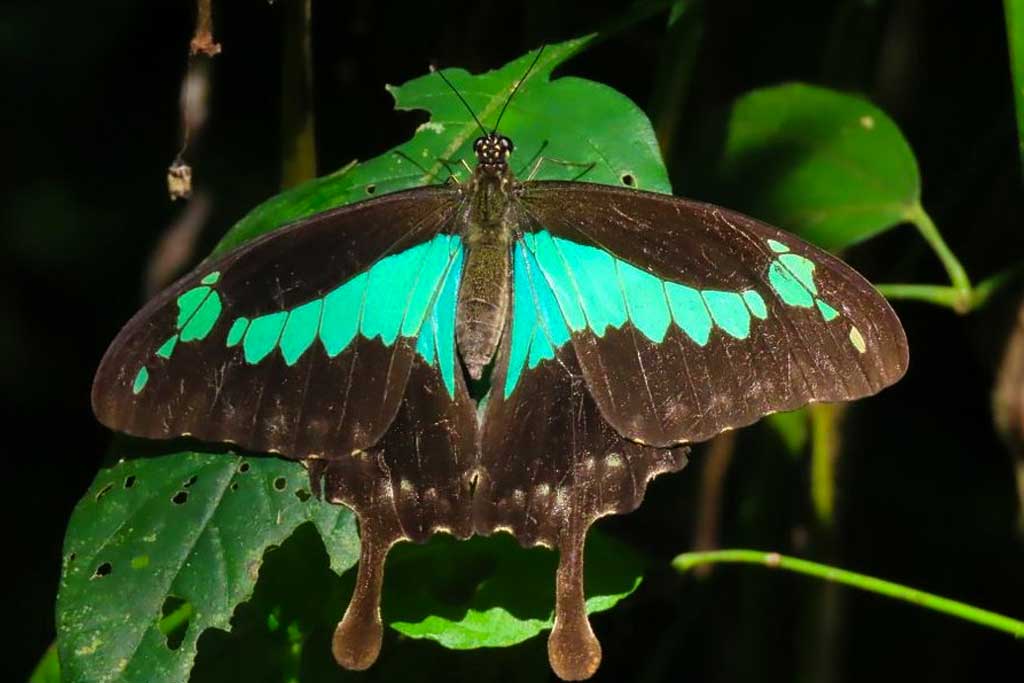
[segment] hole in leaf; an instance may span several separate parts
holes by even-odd
[[[250,464],[248,462],[244,462],[239,466],[238,470],[240,473],[244,473],[248,472],[250,468]]]
[[[283,477],[279,477],[274,480],[273,485],[276,490],[281,491],[285,489],[287,484],[287,480]]]
[[[113,487],[113,483],[108,483],[97,493],[95,499],[97,502],[107,494]]]
[[[123,485],[125,489],[130,489],[135,485],[136,481],[136,475],[129,475],[124,481]]]
[[[233,491],[237,491],[238,489],[238,484],[239,483],[235,482],[231,484],[230,489]]]
[[[177,505],[181,505],[188,501],[188,492],[183,490],[179,490],[172,499],[172,502]]]
[[[635,187],[636,183],[635,177],[631,174],[627,173],[621,176],[621,180],[623,184],[629,187]]]
[[[367,194],[371,195],[375,193],[376,191],[376,186],[375,184],[371,184],[366,186],[366,190]]]
[[[184,482],[183,486],[184,488],[188,488],[192,486],[197,480],[198,476],[194,475]]]
[[[306,502],[312,497],[310,492],[300,488],[300,489],[296,490],[295,494],[298,499],[302,502]]]
[[[97,567],[92,578],[94,579],[101,578],[109,575],[112,571],[112,565],[108,562],[104,562]]]
[[[179,649],[186,634],[193,609],[190,603],[176,596],[168,596],[165,600],[162,607],[162,616],[159,626],[160,631],[164,634],[168,648],[173,651]]]
[[[68,565],[72,564],[75,560],[77,556],[76,557],[76,553],[72,552],[67,556],[67,560],[66,561]]]

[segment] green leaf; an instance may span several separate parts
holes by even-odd
[[[591,162],[595,166],[582,176],[583,180],[664,192],[672,191],[649,119],[631,100],[606,85],[569,76],[550,80],[554,69],[588,45],[593,35],[546,47],[541,57],[512,100],[501,121],[501,131],[516,144],[511,167],[522,176],[528,173],[539,157],[577,164],[572,166],[551,162],[541,163],[536,179],[572,179],[580,175]],[[264,202],[237,223],[219,243],[216,253],[223,252],[283,224],[323,210],[407,188],[443,182],[448,178],[445,162],[459,181],[467,180],[468,172],[459,160],[475,165],[472,143],[482,133],[463,104],[437,74],[427,74],[400,86],[388,86],[399,110],[428,110],[431,120],[419,126],[411,140],[371,160],[347,166],[334,173],[306,183]],[[537,54],[532,51],[496,70],[473,76],[460,68],[443,71],[485,126],[493,127],[504,103]]]
[[[195,659],[198,636],[209,627],[228,630],[233,609],[251,596],[266,550],[283,542],[300,525],[310,521],[323,537],[334,572],[341,573],[358,561],[358,545],[354,518],[346,508],[321,502],[311,496],[305,471],[277,458],[244,458],[228,453],[182,452],[125,460],[102,470],[72,515],[65,542],[65,559],[57,606],[60,660],[68,681],[185,681]]]
[[[432,639],[451,649],[509,646],[526,640],[553,626],[554,578],[557,562],[557,554],[541,547],[523,551],[510,535],[502,533],[490,538],[475,538],[460,543],[448,537],[438,537],[428,546],[403,545],[396,547],[388,564],[390,588],[384,593],[383,616],[392,628],[409,637]],[[644,568],[644,560],[628,546],[594,530],[589,534],[586,550],[587,611],[592,613],[610,609],[639,586]]]
[[[832,250],[843,249],[906,221],[919,210],[920,180],[915,156],[895,123],[883,111],[859,97],[801,83],[793,83],[751,91],[735,102],[729,115],[723,152],[714,173],[714,182],[729,204]]]
[[[60,683],[61,680],[59,660],[55,642],[49,646],[30,676],[29,683]]]
[[[1004,0],[1004,4],[1012,81],[1016,111],[1019,150],[1022,164],[1024,168],[1024,0]]]

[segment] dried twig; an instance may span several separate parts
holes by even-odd
[[[212,8],[212,0],[197,0],[197,22],[195,32],[190,44],[190,54],[194,56],[201,53],[209,57],[213,57],[221,52],[221,45],[214,40],[213,35]]]

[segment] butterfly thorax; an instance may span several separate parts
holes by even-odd
[[[509,308],[511,289],[511,264],[510,249],[514,232],[512,190],[516,182],[506,162],[513,146],[508,138],[493,133],[477,140],[474,146],[478,162],[475,174],[464,191],[463,218],[466,259],[459,290],[456,324],[456,337],[461,356],[471,377],[478,380],[485,367],[493,357],[503,332]]]

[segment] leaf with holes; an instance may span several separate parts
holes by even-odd
[[[741,97],[733,105],[728,119],[724,151],[709,177],[716,199],[832,250],[845,248],[904,222],[919,208],[920,180],[915,156],[896,124],[879,109],[863,98],[805,84],[795,83],[755,90]]]
[[[593,35],[548,46],[501,119],[501,131],[515,141],[513,168],[522,178],[541,157],[549,160],[539,166],[536,179],[574,179],[586,170],[583,180],[662,192],[672,191],[649,119],[630,99],[606,85],[570,76],[551,80],[552,70],[590,44]],[[258,206],[234,226],[216,248],[220,253],[274,228],[307,215],[377,195],[446,180],[449,170],[461,181],[469,175],[461,161],[474,162],[472,143],[481,132],[465,107],[437,75],[428,74],[388,89],[400,110],[427,110],[432,118],[420,126],[411,140],[373,159],[349,165],[332,174],[309,181]],[[493,127],[506,100],[534,57],[529,53],[496,70],[474,76],[461,69],[446,69],[444,73],[486,126]]]
[[[184,452],[125,460],[102,470],[73,513],[66,536],[64,565],[57,605],[58,643],[62,672],[68,681],[185,681],[195,659],[198,636],[209,627],[228,630],[234,607],[251,596],[266,549],[282,543],[299,525],[310,522],[317,528],[329,553],[331,568],[340,575],[358,560],[358,545],[354,519],[348,509],[311,498],[304,470],[276,458],[243,458],[232,454]]]

